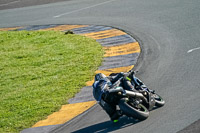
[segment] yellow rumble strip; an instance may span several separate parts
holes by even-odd
[[[82,35],[92,38],[97,40],[98,39],[102,39],[116,36],[125,35],[126,33],[116,29],[112,29],[108,30],[96,32],[89,33],[83,34]]]
[[[61,109],[57,112],[55,112],[47,117],[47,119],[43,120],[42,120],[38,122],[34,125],[31,127],[36,127],[52,125],[61,124],[65,123],[65,122],[70,120],[80,114],[87,110],[95,104],[96,104],[96,101],[91,101],[87,102],[79,103],[63,105]]]
[[[43,31],[51,31],[49,30],[59,31],[72,30],[70,29],[79,28],[86,27],[89,25],[62,25],[58,26],[50,28],[44,29],[40,29]]]
[[[133,42],[135,43],[131,43],[117,46],[104,47],[105,52],[106,52],[104,56],[105,57],[116,56],[120,55],[124,55],[134,53],[140,53],[140,47],[138,42]]]
[[[15,30],[23,27],[14,27],[12,28],[0,28],[0,31],[4,31]]]

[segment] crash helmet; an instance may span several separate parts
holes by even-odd
[[[103,73],[99,73],[95,75],[95,81],[98,81],[104,78],[106,78],[106,77]]]

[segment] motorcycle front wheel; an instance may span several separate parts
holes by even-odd
[[[155,93],[154,95],[155,101],[155,106],[160,107],[164,106],[165,102],[161,96]]]
[[[140,104],[139,104],[136,106],[135,106],[127,101],[126,98],[121,98],[123,99],[120,99],[119,103],[119,107],[124,114],[130,117],[137,118],[135,119],[143,120],[147,119],[149,115],[149,111],[148,110],[144,105]]]

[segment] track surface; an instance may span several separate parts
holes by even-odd
[[[140,122],[128,119],[126,117],[121,119],[117,125],[111,124],[108,117],[105,113],[98,105],[94,107],[86,113],[76,118],[69,123],[63,124],[61,128],[54,130],[56,132],[83,132],[87,131],[100,132],[136,132],[144,133],[153,132],[158,133],[162,132],[171,133],[178,132],[199,119],[200,119],[200,81],[199,83],[200,75],[200,60],[199,62],[200,54],[200,40],[199,36],[200,32],[200,7],[199,9],[200,1],[198,0],[189,1],[187,0],[153,0],[149,1],[143,0],[74,0],[70,1],[62,2],[52,4],[28,7],[16,9],[4,10],[0,10],[0,27],[6,27],[30,25],[53,24],[89,24],[113,26],[118,28],[123,29],[139,39],[142,47],[142,55],[138,63],[137,69],[139,69],[138,77],[142,79],[149,88],[154,89],[166,100],[166,105],[162,108],[152,111],[149,118],[147,120]]]
[[[37,5],[41,5],[46,4],[59,2],[64,1],[71,1],[69,0],[0,0],[0,10],[8,9],[19,8],[24,7]]]

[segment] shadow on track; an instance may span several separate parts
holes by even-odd
[[[89,126],[90,127],[86,127],[73,132],[74,133],[102,133],[114,131],[120,129],[125,128],[129,126],[131,126],[141,121],[135,119],[126,117],[125,116],[121,118],[120,117],[119,122],[115,123],[111,122],[113,121],[108,121],[104,122]]]

